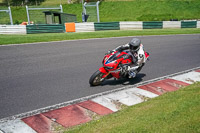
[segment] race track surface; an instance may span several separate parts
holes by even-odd
[[[0,119],[10,116],[29,111],[60,103],[75,99],[126,86],[128,84],[123,84],[126,80],[120,80],[114,81],[113,79],[105,82],[102,86],[94,87],[90,87],[88,82],[91,75],[103,65],[101,63],[105,53],[109,50],[113,49],[118,46],[126,43],[132,39],[132,37],[123,37],[121,38],[115,38],[97,39],[85,40],[69,41],[19,45],[9,46],[0,46]],[[141,39],[146,51],[150,52],[150,61],[148,61],[142,70],[135,79],[130,80],[128,85],[133,85],[140,82],[167,75],[200,66],[200,34],[196,35],[185,35],[163,36],[149,36],[137,37]]]

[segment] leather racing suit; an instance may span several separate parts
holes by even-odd
[[[124,73],[128,72],[129,74],[129,78],[132,78],[130,77],[134,78],[136,76],[136,72],[137,73],[141,70],[145,63],[147,59],[146,59],[143,45],[141,43],[139,49],[136,51],[134,51],[130,50],[129,44],[125,44],[120,46],[119,46],[113,50],[111,51],[125,51],[131,56],[132,56],[133,61],[134,65],[135,66],[129,66],[127,69],[127,67],[122,69],[122,73]]]

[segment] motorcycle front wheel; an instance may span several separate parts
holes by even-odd
[[[90,77],[90,78],[89,82],[91,86],[96,86],[100,85],[103,81],[102,80],[102,76],[105,74],[103,73],[98,70]]]

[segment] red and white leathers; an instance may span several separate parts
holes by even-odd
[[[143,63],[145,63],[147,59],[146,58],[144,50],[144,46],[141,44],[140,43],[140,47],[137,53],[138,55],[138,62],[137,62],[140,67],[142,64]]]
[[[132,57],[134,64],[135,62],[135,65],[141,66],[142,64],[146,62],[147,58],[146,60],[144,49],[144,47],[141,43],[139,49],[136,51],[134,51],[130,50],[129,45],[130,44],[126,44],[121,46],[120,46],[114,49],[114,51],[121,51],[126,50],[124,51],[128,50],[129,52],[127,53],[133,57],[133,59]]]

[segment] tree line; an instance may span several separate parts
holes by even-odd
[[[17,6],[32,5],[39,5],[46,0],[3,0],[2,4],[8,6]]]
[[[0,5],[9,6],[17,6],[32,5],[36,5],[36,6],[41,4],[43,2],[47,0],[3,0],[1,4],[0,2]],[[68,4],[78,3],[87,2],[92,2],[103,1],[105,0],[66,0]]]

